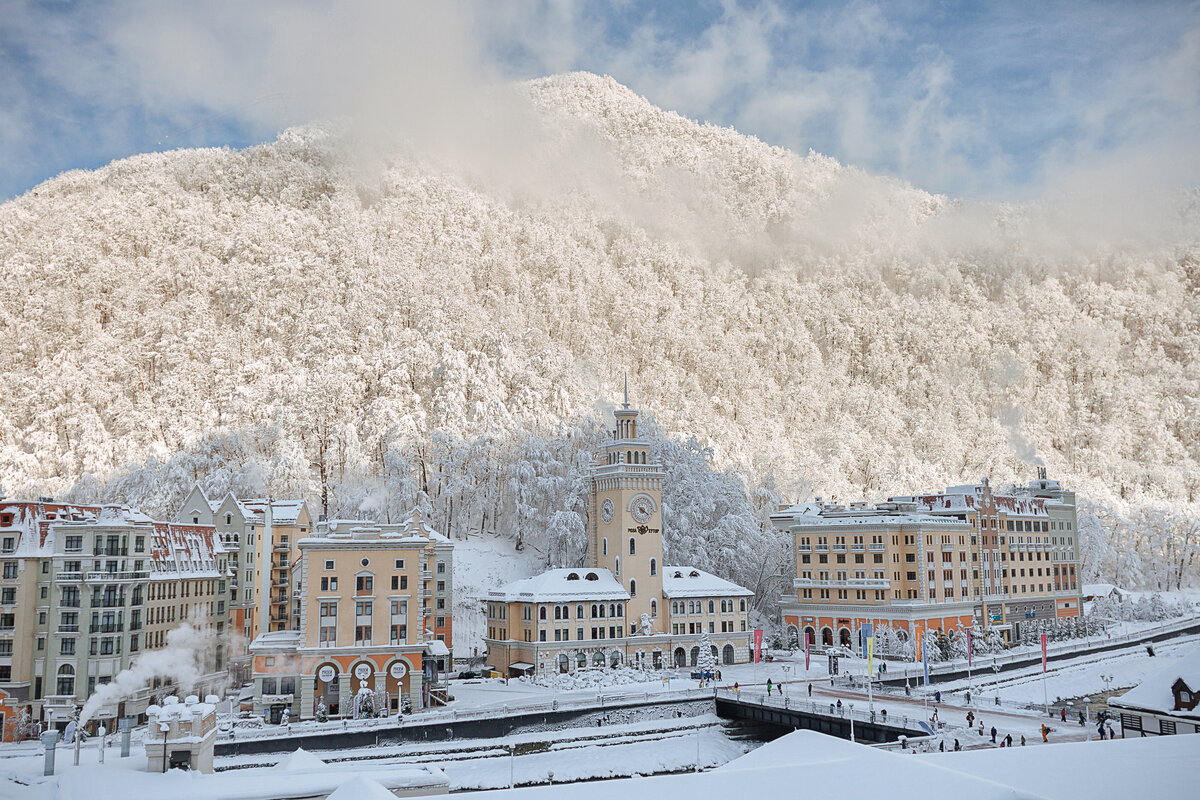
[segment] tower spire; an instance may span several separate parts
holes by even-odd
[[[630,407],[629,405],[628,388],[627,371],[624,374],[624,395],[623,408],[627,409]]]

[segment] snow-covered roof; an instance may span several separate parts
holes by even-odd
[[[1164,715],[1196,719],[1200,719],[1200,705],[1191,711],[1181,710],[1176,712],[1172,687],[1181,678],[1191,692],[1200,692],[1200,646],[1192,649],[1174,661],[1162,667],[1150,675],[1141,683],[1118,698],[1112,698],[1108,703],[1113,706],[1144,710]]]
[[[270,500],[273,524],[296,524],[301,511],[305,505],[305,501],[300,499],[290,499],[286,500]],[[257,516],[264,516],[268,502],[268,498],[254,498],[240,501],[241,505],[252,512]]]
[[[295,630],[283,630],[260,633],[252,642],[249,647],[251,652],[266,650],[289,649],[298,647],[301,641],[303,632]]]
[[[426,643],[426,648],[430,656],[447,656],[451,653],[444,641],[435,639]]]
[[[664,595],[668,598],[683,598],[728,596],[753,596],[750,590],[719,577],[693,567],[679,566],[663,566],[662,571]]]
[[[629,595],[608,569],[596,568],[578,568],[549,570],[533,577],[515,581],[487,593],[486,599],[494,601],[515,602],[562,602],[596,600],[629,600]]]

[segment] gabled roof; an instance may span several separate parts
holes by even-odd
[[[679,566],[666,566],[662,568],[663,588],[664,595],[669,598],[722,597],[740,596],[745,597],[754,596],[750,590],[724,579],[693,567]]]
[[[1117,698],[1112,698],[1108,703],[1113,706],[1152,712],[1157,714],[1187,718],[1200,719],[1200,707],[1191,711],[1175,711],[1173,687],[1178,680],[1182,679],[1186,685],[1192,689],[1200,691],[1200,647],[1196,647],[1152,673],[1139,685]]]
[[[580,568],[549,570],[533,577],[513,582],[487,593],[486,600],[508,602],[566,602],[600,600],[630,600],[629,595],[608,569],[597,568]]]

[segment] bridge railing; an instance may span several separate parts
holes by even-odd
[[[777,694],[767,695],[758,691],[723,687],[717,689],[717,698],[756,705],[765,708],[795,711],[811,715],[837,719],[853,720],[861,723],[888,725],[911,730],[919,729],[920,719],[902,714],[889,714],[883,709],[872,711],[866,708],[858,707],[851,710],[850,703],[843,702],[840,708],[835,701],[831,703]]]
[[[690,688],[659,692],[611,693],[598,692],[594,695],[558,699],[532,703],[515,703],[465,710],[453,708],[427,709],[409,714],[369,719],[331,719],[324,723],[311,720],[293,722],[288,725],[266,725],[248,729],[238,728],[231,734],[227,726],[217,736],[221,741],[270,738],[354,731],[394,729],[427,724],[504,718],[518,715],[572,711],[602,710],[642,705],[649,703],[669,703],[693,700],[711,700],[715,694],[713,688]]]

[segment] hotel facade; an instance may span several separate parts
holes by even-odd
[[[806,634],[814,647],[856,646],[862,625],[889,626],[904,640],[936,631],[955,636],[959,629],[994,628],[1008,641],[1018,640],[1021,626],[1031,620],[1077,616],[1081,613],[1079,544],[1075,496],[1040,471],[1037,480],[1007,493],[994,493],[988,481],[925,495],[893,497],[876,505],[815,502],[785,507],[771,517],[776,528],[794,534],[796,569],[792,593],[784,598],[781,615],[788,640],[802,645]]]
[[[638,411],[627,400],[616,412],[613,431],[592,468],[588,506],[589,566],[576,569],[555,569],[490,591],[486,596],[488,668],[506,676],[628,665],[654,667],[696,665],[702,640],[705,636],[718,663],[743,663],[751,659],[749,616],[754,594],[747,589],[693,567],[663,565],[662,466],[649,461],[649,442],[637,434]]]

